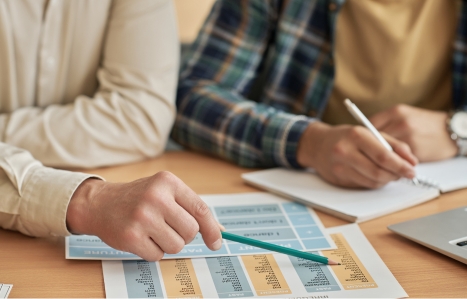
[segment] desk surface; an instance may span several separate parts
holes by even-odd
[[[443,195],[439,198],[415,207],[360,224],[362,230],[381,257],[410,297],[467,297],[467,266],[394,234],[385,228],[391,224],[467,205],[467,189]],[[65,260],[64,238],[51,238],[43,239],[27,237],[18,233],[0,229],[0,282],[14,284],[10,297],[105,297],[101,265],[101,261],[79,261]],[[170,152],[156,159],[133,164],[95,170],[91,172],[100,175],[113,182],[125,182],[153,174],[162,170],[169,170],[181,178],[199,194],[253,192],[258,190],[244,184],[239,174],[252,170],[237,167],[230,163],[189,152]],[[317,211],[326,227],[346,224],[347,222]]]

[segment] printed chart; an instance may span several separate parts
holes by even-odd
[[[361,232],[357,224],[343,226],[327,229],[337,245],[337,249],[317,252],[343,264],[339,266],[328,266],[311,261],[279,254],[258,254],[246,256],[231,256],[196,259],[182,259],[164,260],[156,263],[143,261],[103,261],[103,271],[107,298],[119,297],[138,298],[175,298],[192,297],[203,298],[261,297],[300,297],[327,298],[350,297],[391,297],[398,298],[408,296],[387,268]]]
[[[314,211],[300,204],[288,201],[267,193],[245,193],[247,194],[223,195],[211,195],[202,197],[211,208],[212,212],[218,221],[225,227],[227,231],[235,234],[256,239],[299,250],[312,251],[335,248],[335,244],[325,231],[323,226]],[[97,237],[93,236],[71,236],[66,238],[66,250],[68,259],[94,259],[123,260],[140,259],[138,256],[111,248]],[[216,252],[209,250],[204,244],[200,234],[178,254],[166,254],[163,259],[202,257],[209,257],[269,253],[269,251],[255,247],[225,240],[221,249]]]

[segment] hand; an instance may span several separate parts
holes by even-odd
[[[69,230],[74,233],[95,235],[101,238],[105,243],[114,248],[133,253],[149,261],[159,261],[165,253],[176,254],[200,232],[207,247],[213,250],[219,250],[222,244],[219,225],[212,215],[207,205],[201,200],[199,196],[174,175],[168,172],[160,172],[155,175],[128,183],[110,183],[94,179],[89,179],[83,182],[75,192],[70,202],[67,213],[67,223]]]
[[[333,127],[323,123],[315,122],[306,129],[299,142],[297,157],[298,161],[302,166],[315,168],[319,175],[331,183],[343,187],[351,187],[379,188],[391,181],[404,177],[412,179],[415,175],[414,166],[417,162],[408,145],[388,136],[384,136],[395,152],[387,150],[368,129],[360,126],[353,126],[343,125]]]
[[[422,162],[441,160],[453,157],[457,154],[457,147],[454,141],[451,139],[446,126],[446,122],[448,115],[446,112],[434,111],[413,107],[406,105],[398,105],[390,109],[376,114],[370,120],[379,131],[384,132],[391,136],[408,144],[417,158]]]

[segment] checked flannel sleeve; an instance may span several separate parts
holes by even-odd
[[[266,167],[275,166],[300,167],[296,159],[296,154],[299,138],[312,119],[305,116],[292,114],[270,106],[260,101],[249,100],[248,96],[254,83],[265,64],[267,50],[273,39],[282,0],[263,0],[219,0],[214,6],[196,41],[192,46],[182,67],[178,90],[177,103],[178,113],[172,136],[177,142],[189,148],[215,155],[234,162],[245,167]]]

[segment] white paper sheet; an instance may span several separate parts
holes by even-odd
[[[442,193],[453,191],[467,187],[467,157],[458,157],[456,158],[435,162],[417,164],[416,170],[417,176],[420,176],[436,184]]]
[[[106,298],[177,297],[229,298],[238,297],[298,297],[321,298],[401,298],[407,295],[355,223],[343,226],[327,229],[337,244],[337,249],[317,252],[342,263],[340,266],[329,266],[280,254],[263,254],[248,256],[217,257],[209,258],[166,260],[157,263],[142,261],[102,261],[106,294]]]
[[[335,244],[326,232],[319,218],[312,209],[268,193],[242,193],[244,194],[212,195],[200,196],[210,206],[214,216],[225,227],[228,232],[265,241],[279,245],[300,250],[308,251],[335,248]],[[93,236],[71,236],[66,238],[66,259],[130,260],[140,258],[133,254],[116,250],[108,246],[97,237]],[[199,234],[191,243],[186,245],[184,249],[178,254],[166,254],[163,259],[224,256],[254,254],[267,252],[266,250],[229,241],[224,240],[223,247],[217,251],[210,251],[204,244]]]
[[[9,295],[13,286],[14,285],[8,284],[6,284],[0,283],[0,298],[8,298]]]
[[[410,207],[435,198],[440,195],[438,189],[419,186],[415,186],[407,181],[403,181],[391,182],[382,188],[374,190],[352,189],[341,188],[327,183],[316,174],[308,171],[300,171],[282,168],[274,168],[272,169],[263,170],[243,174],[242,178],[248,183],[255,186],[294,200],[306,204],[330,214],[352,222],[362,222]]]

